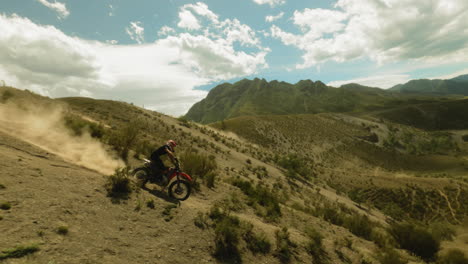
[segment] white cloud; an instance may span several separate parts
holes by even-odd
[[[327,84],[327,85],[335,87],[339,87],[344,84],[355,83],[371,87],[376,87],[386,89],[390,88],[398,84],[402,84],[407,82],[411,79],[409,75],[405,74],[390,74],[386,75],[381,75],[347,80],[333,81]]]
[[[294,34],[286,32],[276,26],[272,26],[271,31],[273,37],[281,39],[285,44],[295,46],[304,52],[303,61],[297,68],[305,68],[329,61],[343,62],[359,58],[368,58],[379,63],[393,62],[403,60],[411,60],[416,62],[437,64],[448,60],[463,61],[468,55],[468,32],[465,25],[468,20],[468,2],[464,0],[441,0],[425,1],[401,0],[338,0],[334,9],[306,9],[295,12],[292,21],[302,30],[302,34]]]
[[[179,12],[179,16],[180,22],[178,23],[178,27],[194,30],[200,29],[201,26],[200,25],[197,19],[190,10],[181,10],[183,11]]]
[[[271,7],[275,7],[275,6],[284,4],[287,2],[284,0],[252,0],[257,4],[261,5],[265,4],[269,4]]]
[[[284,12],[280,12],[278,15],[274,16],[267,16],[265,17],[265,21],[270,22],[272,22],[282,18],[284,16]]]
[[[114,14],[115,9],[113,5],[111,4],[109,4],[109,8],[110,10],[108,14],[110,16],[115,16],[115,12]]]
[[[165,36],[175,33],[175,30],[172,28],[167,26],[163,26],[158,33],[158,36]]]
[[[265,56],[268,50],[262,49],[255,53],[247,53],[235,49],[233,43],[237,42],[243,45],[259,45],[256,39],[245,26],[239,23],[227,20],[216,33],[217,37],[184,33],[160,39],[153,43],[138,45],[117,45],[110,43],[84,40],[76,37],[70,37],[54,27],[38,25],[28,19],[16,16],[0,15],[0,80],[5,80],[8,85],[37,92],[51,97],[72,96],[88,96],[126,101],[174,115],[184,114],[192,104],[206,96],[207,92],[194,89],[195,87],[217,81],[253,74],[261,67],[266,67]],[[223,31],[230,25],[232,30]],[[234,34],[234,28],[239,31]]]
[[[140,44],[144,42],[144,29],[142,26],[140,21],[135,21],[137,22],[130,22],[130,26],[125,29],[127,34],[129,35],[131,39],[136,41],[139,45]]]
[[[49,2],[46,0],[37,0],[37,1],[45,6],[50,9],[58,13],[59,17],[60,18],[64,18],[68,17],[70,13],[66,7],[67,6],[63,3],[57,2],[56,1],[53,3]]]

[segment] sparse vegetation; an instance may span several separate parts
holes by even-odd
[[[466,134],[462,136],[462,140],[465,142],[468,142],[468,134]]]
[[[132,192],[131,183],[131,182],[128,175],[130,170],[128,166],[124,168],[120,168],[116,170],[114,174],[107,177],[106,179],[105,188],[107,192],[108,196],[115,198],[127,198],[130,193]]]
[[[13,97],[14,95],[11,91],[7,90],[3,92],[1,97],[1,101],[2,103],[6,103],[9,99]]]
[[[451,249],[443,255],[439,257],[436,263],[439,264],[467,264],[468,262],[468,258],[461,250],[457,249]]]
[[[208,226],[208,220],[205,214],[201,212],[198,212],[195,218],[194,217],[194,222],[195,226],[196,226],[201,229],[206,229]]]
[[[172,210],[178,207],[176,206],[178,205],[170,204],[166,206],[165,206],[163,211],[162,214],[163,216],[165,221],[167,222],[171,221],[174,217],[173,213],[172,215]]]
[[[39,246],[35,244],[31,244],[33,245],[26,245],[18,246],[14,248],[10,249],[2,250],[0,254],[0,260],[2,260],[10,258],[20,258],[22,257],[33,253],[39,251]]]
[[[266,254],[270,252],[271,248],[271,244],[264,233],[256,233],[251,230],[253,229],[249,229],[243,236],[243,237],[247,244],[247,248],[253,253],[256,254],[260,253],[261,254]]]
[[[150,199],[146,201],[146,206],[151,209],[154,209],[155,208],[155,204],[153,199]]]
[[[134,147],[138,141],[138,137],[141,131],[141,128],[144,126],[141,120],[136,119],[132,121],[125,123],[122,127],[115,131],[112,131],[109,135],[107,141],[116,150],[119,155],[124,161],[128,161],[128,156],[130,149]]]
[[[284,227],[281,229],[276,231],[275,235],[276,239],[276,245],[275,256],[279,259],[281,263],[290,263],[294,254],[293,249],[298,246],[290,240],[289,235],[288,228]]]
[[[271,191],[268,187],[258,184],[254,188],[250,182],[241,180],[242,179],[237,179],[233,181],[233,185],[240,188],[244,194],[246,194],[248,198],[248,205],[253,207],[258,215],[264,218],[265,220],[274,222],[278,220],[282,215],[278,197],[275,193]]]
[[[315,229],[311,227],[308,227],[304,233],[308,236],[309,240],[306,245],[306,249],[307,251],[312,257],[315,263],[321,264],[326,262],[326,258],[327,256],[325,251],[323,248],[322,242],[323,236]]]
[[[431,261],[435,260],[436,255],[439,250],[440,246],[440,241],[435,238],[432,234],[423,228],[414,224],[408,223],[398,223],[393,225],[392,225],[389,231],[396,241],[401,248],[409,251],[420,257],[426,261]]]
[[[63,225],[58,227],[57,226],[56,232],[61,235],[67,235],[69,231],[69,230],[68,226]]]
[[[381,264],[405,264],[409,262],[405,260],[398,254],[398,252],[392,248],[384,248],[380,250],[377,256],[377,258]]]
[[[11,208],[11,204],[8,202],[4,202],[0,203],[0,209],[5,210],[10,210]]]
[[[92,137],[101,139],[104,135],[105,134],[105,130],[103,126],[99,124],[85,120],[78,116],[70,114],[69,114],[64,117],[64,123],[67,128],[75,135],[80,136],[85,133],[89,133]]]
[[[197,153],[193,148],[182,153],[179,157],[184,171],[193,177],[194,181],[194,187],[197,188],[197,180],[200,179],[204,182],[207,187],[211,188],[215,187],[217,165],[215,157],[210,155],[202,154]]]

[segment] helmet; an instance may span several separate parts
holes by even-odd
[[[168,140],[166,144],[170,146],[171,148],[175,148],[173,147],[177,146],[176,142],[173,140]]]

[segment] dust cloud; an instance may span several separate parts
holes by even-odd
[[[86,133],[80,136],[74,136],[65,126],[63,120],[64,112],[61,107],[46,107],[30,106],[26,107],[23,105],[19,106],[11,103],[6,104],[0,104],[0,130],[6,133],[42,148],[51,153],[58,155],[67,161],[90,169],[106,175],[112,174],[116,168],[124,166],[123,162],[112,157],[107,153],[103,144]]]

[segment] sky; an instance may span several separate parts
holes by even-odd
[[[303,79],[319,80],[334,87],[353,82],[384,89],[414,79],[446,79],[468,73],[468,0],[240,0],[236,1],[220,0],[192,1],[180,0],[0,0],[0,78],[9,86],[30,90],[49,97],[81,96],[123,101],[174,116],[184,115],[192,105],[205,97],[210,89],[221,83],[257,78],[295,83]]]

